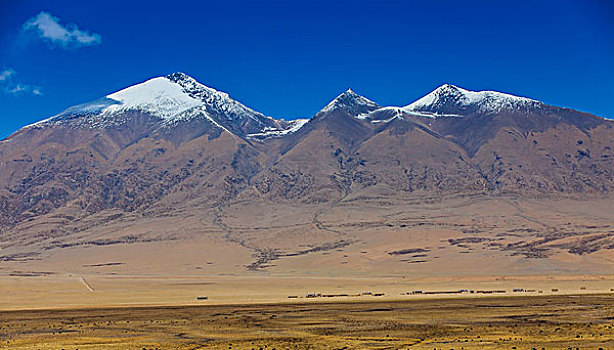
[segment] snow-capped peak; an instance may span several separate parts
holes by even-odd
[[[171,119],[187,110],[202,104],[202,102],[190,96],[184,90],[182,86],[164,77],[157,77],[119,91],[106,96],[107,99],[120,102],[109,106],[104,109],[104,113],[114,113],[127,110],[137,110],[150,113],[164,119]]]
[[[193,78],[181,72],[177,72],[169,75],[165,78],[172,82],[178,84],[182,88],[184,93],[191,97],[200,101],[206,105],[209,113],[214,114],[223,114],[226,120],[250,118],[253,122],[268,124],[271,118],[267,118],[262,114],[247,107],[230,97],[227,93],[216,90],[200,83]]]
[[[135,111],[149,114],[160,119],[165,122],[169,122],[186,115],[186,112],[197,109],[203,105],[202,101],[189,95],[181,85],[167,77],[156,77],[146,81],[123,89],[96,100],[70,107],[57,115],[28,126],[42,126],[57,123],[71,123],[71,125],[98,127],[121,123],[121,119],[115,118],[124,112]],[[184,74],[185,78],[191,78]]]
[[[322,109],[318,114],[331,112],[336,109],[340,109],[355,117],[360,118],[372,111],[381,107],[378,104],[356,93],[350,88],[338,96]]]
[[[494,91],[474,91],[468,90],[449,84],[444,84],[425,96],[402,109],[407,112],[424,112],[436,115],[464,115],[474,113],[492,114],[500,112],[504,110],[511,111],[526,111],[545,106],[541,102],[527,98],[512,95]]]
[[[157,77],[121,90],[91,102],[74,106],[55,116],[27,127],[41,127],[58,123],[81,127],[104,127],[123,124],[130,116],[126,112],[144,113],[160,120],[161,126],[166,127],[172,126],[179,122],[197,119],[207,120],[218,127],[235,134],[240,135],[258,134],[270,130],[275,130],[279,133],[293,133],[299,124],[273,119],[251,109],[230,97],[227,93],[205,86],[186,74],[178,72],[164,77]]]

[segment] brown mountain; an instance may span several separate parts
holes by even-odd
[[[59,272],[77,272],[90,265],[111,260],[122,260],[115,273],[203,273],[202,265],[210,262],[206,273],[284,273],[337,275],[366,274],[531,274],[611,271],[614,264],[614,122],[578,111],[551,106],[530,99],[490,91],[474,92],[446,84],[406,107],[382,107],[348,89],[308,121],[279,121],[247,108],[224,93],[207,87],[180,72],[127,88],[96,101],[73,107],[54,117],[26,127],[0,142],[0,260],[7,271],[25,268]],[[160,256],[166,263],[152,265]]]

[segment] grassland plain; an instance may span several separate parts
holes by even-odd
[[[240,305],[220,305],[161,307],[133,307],[78,309],[5,311],[0,313],[0,349],[253,349],[544,349],[614,349],[614,294],[590,295],[495,297],[400,301],[390,301]]]

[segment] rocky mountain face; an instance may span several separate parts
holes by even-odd
[[[24,128],[0,142],[0,259],[18,259],[21,247],[39,247],[31,251],[63,247],[101,225],[129,225],[141,217],[161,219],[187,213],[200,216],[213,230],[228,231],[222,218],[225,209],[242,202],[267,207],[285,204],[314,214],[313,225],[319,228],[317,216],[350,198],[357,207],[376,199],[409,205],[455,198],[573,199],[578,200],[611,198],[614,187],[614,122],[590,114],[552,106],[533,100],[492,91],[474,92],[447,84],[405,107],[382,107],[348,89],[309,120],[286,121],[267,117],[232,99],[229,95],[205,86],[179,72],[127,88],[98,100],[70,108],[60,114]],[[178,238],[173,231],[161,238],[154,235],[110,237],[98,233],[89,242],[106,243]]]

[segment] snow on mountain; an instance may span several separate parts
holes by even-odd
[[[296,131],[297,126],[305,124],[273,119],[251,109],[231,98],[228,94],[203,85],[184,73],[174,73],[165,77],[157,77],[121,90],[94,101],[71,107],[55,116],[33,124],[27,127],[42,127],[46,125],[59,123],[82,127],[104,127],[121,124],[125,121],[124,113],[133,111],[148,114],[161,120],[162,126],[171,127],[179,122],[191,120],[197,118],[208,120],[216,126],[229,132],[244,135],[257,134],[280,135]]]
[[[259,133],[248,134],[247,136],[251,138],[262,139],[270,137],[277,137],[296,132],[304,126],[310,119],[298,119],[296,120],[287,121],[285,128],[281,129],[277,128],[268,128]]]
[[[202,105],[203,103],[185,93],[180,85],[164,77],[157,77],[110,94],[100,99],[71,107],[57,115],[31,125],[27,127],[40,127],[51,124],[60,123],[69,123],[74,126],[89,127],[102,127],[118,124],[122,121],[113,117],[125,112],[134,111],[146,113],[159,118],[167,122],[171,121],[181,115],[185,115],[186,111]]]
[[[341,94],[324,107],[318,114],[328,113],[336,109],[340,109],[343,110],[349,114],[360,119],[364,119],[369,112],[381,108],[378,104],[356,93],[353,90],[349,89]]]
[[[500,112],[504,110],[509,111],[524,111],[533,110],[545,106],[543,103],[535,100],[494,91],[472,91],[448,84],[444,84],[425,96],[407,106],[403,107],[404,112],[432,117],[441,116],[456,116],[476,113],[487,114],[492,114]]]
[[[182,88],[183,93],[190,97],[199,101],[208,107],[208,112],[217,116],[222,116],[229,120],[239,120],[250,119],[258,123],[268,125],[275,121],[271,118],[265,117],[264,115],[249,108],[231,98],[228,94],[203,85],[191,77],[183,73],[174,73],[166,77],[169,81],[178,85]]]
[[[163,119],[170,120],[189,109],[203,104],[203,102],[186,94],[182,86],[164,77],[157,77],[106,96],[109,99],[120,102],[117,104],[113,104],[105,108],[102,112],[109,114],[131,110],[136,110],[149,113]]]
[[[245,106],[225,93],[204,85],[184,73],[174,73],[164,77],[157,77],[121,90],[94,101],[74,106],[55,116],[27,127],[43,127],[48,125],[63,124],[78,127],[104,127],[120,125],[127,121],[131,116],[130,112],[143,113],[160,120],[160,127],[171,128],[182,122],[194,120],[205,120],[217,127],[239,136],[260,139],[271,137],[278,137],[298,131],[308,120],[303,119],[292,121],[278,120],[264,115]],[[383,107],[349,89],[338,96],[324,107],[316,116],[327,114],[337,110],[341,110],[356,118],[374,123],[380,123],[403,117],[404,114],[428,118],[434,118],[446,116],[459,117],[477,114],[482,115],[491,115],[504,111],[528,113],[548,106],[538,101],[494,91],[470,91],[453,85],[445,84],[418,100],[404,107]]]
[[[404,112],[402,108],[398,107],[388,106],[390,107],[382,107],[378,109],[371,112],[364,116],[364,119],[368,120],[372,124],[387,123],[395,119],[403,119]]]

